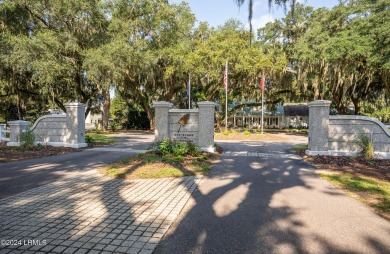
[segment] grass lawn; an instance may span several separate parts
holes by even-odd
[[[289,135],[301,135],[306,136],[308,135],[304,132],[292,132],[294,131],[289,132],[285,131],[281,132],[265,132],[261,135],[261,131],[257,130],[256,131],[252,130],[253,131],[244,130],[246,131],[226,130],[228,131],[216,132],[214,135],[216,140],[242,140],[265,141],[285,141],[290,139]]]
[[[368,205],[373,208],[377,213],[390,220],[390,183],[386,181],[383,181],[369,177],[357,176],[347,173],[320,173],[321,177],[331,182],[335,186],[344,190],[350,195],[354,197]]]
[[[343,190],[349,195],[359,200],[372,208],[380,215],[390,221],[390,173],[388,169],[390,168],[390,160],[382,160],[376,159],[372,160],[368,160],[358,157],[350,157],[342,156],[338,157],[324,156],[306,156],[303,152],[307,149],[307,145],[305,146],[296,146],[293,150],[304,158],[304,160],[315,165],[319,169],[321,170],[320,177],[328,181],[336,187]]]
[[[308,145],[298,145],[296,146],[292,149],[296,152],[303,153],[308,149]]]
[[[116,178],[133,179],[137,179],[174,177],[178,177],[207,174],[211,169],[212,160],[215,155],[206,153],[200,153],[195,156],[162,155],[155,152],[149,152],[144,154],[140,154],[136,156],[108,166],[98,169],[98,172]]]
[[[108,134],[103,132],[95,131],[90,131],[92,132],[87,132],[86,136],[88,136],[91,138],[91,142],[95,143],[106,144],[112,144],[116,143],[116,139],[108,136],[110,135]],[[87,137],[86,140],[87,142]]]

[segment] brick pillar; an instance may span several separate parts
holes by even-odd
[[[215,152],[214,141],[214,116],[215,106],[214,102],[206,101],[202,102],[198,102],[199,113],[199,142],[198,144],[201,149],[205,151],[211,152]]]
[[[172,108],[173,104],[165,101],[157,101],[159,102],[154,102],[153,105],[155,109],[155,141],[160,141],[164,139],[164,138],[168,138],[170,137],[169,128],[169,109]]]
[[[8,124],[10,128],[10,142],[7,143],[7,146],[20,146],[21,144],[21,142],[20,137],[23,132],[25,132],[29,131],[29,127],[30,123],[29,121],[16,120],[18,121],[9,121]]]
[[[72,103],[65,103],[66,110],[67,132],[65,142],[67,143],[65,147],[70,147],[77,148],[86,147],[88,143],[85,143],[85,104],[74,102]]]
[[[309,135],[308,150],[306,150],[306,154],[311,155],[328,155],[331,153],[328,151],[329,121],[330,101],[321,100],[317,100],[309,103]]]

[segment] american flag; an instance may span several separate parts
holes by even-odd
[[[265,76],[263,71],[262,76],[260,80],[260,88],[261,92],[264,92]]]

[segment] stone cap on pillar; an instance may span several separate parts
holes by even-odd
[[[153,107],[166,107],[170,108],[174,105],[172,103],[164,101],[157,101],[153,102]]]
[[[68,102],[70,103],[65,103],[64,105],[66,108],[71,107],[86,107],[86,104],[81,103],[77,102]]]
[[[204,101],[196,103],[198,104],[198,107],[214,107],[215,105],[215,103],[210,101]]]
[[[30,124],[30,122],[28,121],[21,120],[17,120],[15,121],[10,121],[6,122],[9,124],[7,125],[14,126],[12,125],[25,126],[29,126]]]
[[[308,103],[308,107],[329,107],[331,105],[331,101],[323,100],[315,100],[317,101],[313,101]]]

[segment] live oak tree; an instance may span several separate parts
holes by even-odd
[[[86,78],[86,71],[83,66],[87,50],[99,46],[104,40],[104,35],[107,24],[106,17],[101,7],[102,1],[76,0],[63,1],[57,0],[50,1],[38,0],[19,0],[9,1],[5,0],[1,3],[2,23],[1,31],[7,43],[8,49],[5,54],[9,68],[15,74],[22,75],[28,84],[27,89],[36,97],[44,98],[61,108],[65,109],[63,103],[75,99],[87,104],[87,114],[98,91],[95,82]],[[18,86],[21,82],[11,81],[12,86]],[[7,75],[2,75],[2,81],[7,80]]]
[[[353,103],[356,115],[361,113],[363,102],[369,102],[380,108],[389,104],[388,74],[389,42],[385,35],[389,27],[388,8],[383,1],[369,2],[363,1],[346,1],[330,10],[323,8],[314,10],[296,3],[294,14],[288,13],[284,19],[269,23],[266,27],[259,30],[259,39],[268,51],[283,48],[289,61],[287,73],[293,78],[288,82],[290,88],[286,87],[282,81],[278,91],[285,89],[290,90],[290,95],[285,99],[293,101],[303,100],[308,101],[316,99],[326,99],[331,100],[339,113],[347,113],[348,103]]]
[[[152,101],[163,100],[170,101],[175,99],[183,88],[184,73],[180,69],[180,58],[184,57],[189,49],[187,45],[191,36],[191,32],[195,19],[187,4],[172,5],[164,0],[151,1],[147,0],[131,1],[118,0],[110,2],[110,10],[111,16],[108,31],[110,41],[101,52],[111,64],[110,71],[112,82],[118,94],[122,97],[134,101],[147,113],[152,129],[154,125],[154,112],[152,106]]]
[[[268,109],[285,102],[305,102],[316,99],[328,99],[340,113],[348,113],[347,107],[354,104],[355,113],[385,112],[390,103],[390,43],[389,38],[390,18],[387,0],[370,1],[358,0],[343,1],[332,9],[315,9],[293,2],[294,8],[284,18],[270,23],[258,30],[257,37],[252,39],[251,31],[245,30],[244,25],[234,20],[229,20],[222,26],[214,28],[202,21],[195,27],[195,17],[186,3],[171,4],[166,0],[71,0],[67,1],[23,0],[0,0],[0,117],[2,121],[18,118],[33,120],[49,108],[56,106],[64,109],[63,103],[76,100],[87,104],[87,112],[103,109],[104,129],[108,126],[110,102],[110,92],[113,88],[117,96],[128,105],[146,112],[153,128],[154,122],[153,101],[164,100],[173,102],[176,107],[188,107],[187,84],[190,76],[192,86],[191,93],[192,102],[206,100],[217,101],[223,107],[224,101],[223,75],[226,60],[229,60],[229,101],[244,102],[252,106],[257,106],[260,93],[258,85],[260,75],[264,70],[267,80],[265,93]],[[253,9],[253,1],[234,1],[241,7],[245,2]],[[285,4],[289,1],[271,1],[276,4]],[[219,123],[225,117],[222,113],[217,119]]]
[[[195,32],[194,40],[195,48],[188,56],[186,61],[183,67],[191,73],[191,79],[193,84],[194,100],[197,101],[201,100],[218,101],[220,105],[225,105],[225,95],[223,81],[226,60],[228,60],[229,67],[228,78],[228,90],[229,104],[234,100],[238,103],[254,99],[256,92],[254,91],[259,91],[258,84],[261,71],[281,71],[282,73],[287,62],[283,54],[265,54],[259,45],[250,46],[246,42],[249,31],[245,31],[243,24],[235,20],[228,20],[224,25],[214,29],[209,29],[205,23],[201,24]],[[217,122],[218,126],[225,116],[224,114],[220,116],[217,110]],[[252,104],[253,107],[259,104]],[[235,113],[233,109],[230,113]]]

